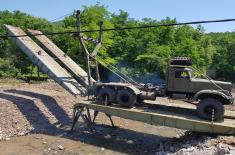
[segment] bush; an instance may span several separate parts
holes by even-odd
[[[6,78],[7,77],[16,77],[18,75],[19,71],[18,69],[13,66],[9,60],[4,59],[0,58],[0,77]]]

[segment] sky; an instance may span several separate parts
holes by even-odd
[[[98,2],[102,5],[106,6],[110,12],[117,13],[121,10],[127,11],[129,13],[129,17],[140,20],[144,18],[150,18],[158,20],[164,19],[167,17],[176,18],[178,22],[187,22],[194,21],[211,20],[222,19],[235,18],[235,0],[160,0],[97,0],[0,0],[0,11],[7,10],[11,11],[18,10],[37,17],[42,17],[51,20],[55,19],[64,15],[72,12],[75,10],[81,10],[84,5],[88,6],[96,4]],[[231,22],[227,23],[223,23],[203,24],[203,26],[207,32],[218,32],[235,31],[235,22]]]

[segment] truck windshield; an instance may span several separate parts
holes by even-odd
[[[184,70],[182,71],[176,71],[175,74],[175,78],[189,78],[190,77],[189,72],[190,71],[186,71]]]

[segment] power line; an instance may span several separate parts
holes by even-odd
[[[78,32],[70,31],[66,31],[68,32],[55,32],[51,33],[37,34],[32,34],[18,35],[2,35],[1,34],[0,39],[3,38],[1,39],[12,38],[21,37],[34,36],[47,35],[45,36],[56,35],[70,34],[74,34]]]
[[[62,16],[55,18],[49,21],[49,22],[53,22],[63,18],[67,16],[73,15],[75,13],[73,12],[66,14]]]
[[[109,29],[103,29],[102,31],[112,31],[116,30],[114,31],[122,30],[137,29],[153,28],[162,27],[176,26],[185,25],[190,25],[201,24],[214,23],[229,22],[235,21],[235,19],[224,19],[220,20],[216,20],[202,21],[187,22],[179,23],[166,24],[152,25],[139,26],[133,27],[115,28]],[[97,32],[95,31],[99,31],[101,30],[93,30],[93,31]],[[86,31],[83,31],[83,32],[87,32]],[[91,31],[87,31],[88,32],[89,32]]]
[[[119,27],[107,29],[101,29],[103,30],[98,29],[92,30],[85,30],[79,31],[82,33],[91,33],[103,31],[103,32],[112,31],[120,31],[124,30],[139,29],[153,28],[164,27],[176,26],[185,25],[205,24],[210,23],[215,23],[230,22],[235,21],[235,19],[220,19],[222,20],[217,20],[201,21],[187,22],[177,23],[167,24],[149,25],[140,26],[128,27]],[[65,32],[58,32],[48,33],[40,34],[36,34],[30,35],[32,34],[20,35],[16,35],[18,36],[12,35],[8,35],[0,36],[0,38],[4,38],[15,37],[24,37],[31,36],[48,35],[46,36],[53,35],[71,34],[75,34],[78,32],[76,31],[67,31]]]

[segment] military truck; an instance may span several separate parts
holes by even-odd
[[[63,67],[61,66],[48,54],[29,37],[26,40],[21,37],[12,37],[16,43],[40,69],[67,90],[74,95],[94,95],[97,102],[107,104],[115,103],[130,108],[136,103],[140,103],[144,100],[156,100],[157,97],[164,96],[172,97],[176,93],[182,94],[192,102],[197,102],[197,110],[200,117],[210,120],[219,120],[223,119],[224,113],[224,104],[233,104],[233,98],[231,94],[232,84],[228,82],[214,81],[207,77],[203,79],[194,77],[195,67],[194,69],[190,58],[180,57],[171,59],[168,66],[166,80],[166,85],[158,86],[147,85],[142,85],[132,80],[126,80],[126,83],[121,82],[117,83],[104,83],[100,82],[98,66],[98,62],[103,65],[96,57],[99,49],[102,45],[102,26],[100,26],[100,33],[98,41],[91,38],[83,37],[80,33],[80,23],[78,19],[78,37],[86,55],[87,73],[62,51],[47,38],[42,38],[35,34],[43,34],[39,31],[30,30],[34,35],[38,36],[37,40],[50,52]],[[20,36],[22,35],[26,37],[26,33],[19,28],[8,25],[4,25],[12,36]],[[90,58],[94,59],[95,68],[97,81],[91,77]],[[96,46],[92,53],[90,54],[84,40],[92,41]],[[111,69],[107,64],[104,67]],[[122,75],[117,73],[120,78]]]
[[[191,102],[197,103],[197,112],[199,116],[205,119],[210,120],[223,120],[225,110],[224,105],[229,104],[233,104],[234,99],[231,94],[232,87],[232,83],[228,82],[218,81],[213,80],[206,76],[203,78],[198,78],[194,77],[194,71],[200,72],[192,66],[192,59],[185,57],[177,57],[170,59],[166,74],[166,84],[161,86],[142,85],[134,83],[95,83],[95,92],[96,100],[100,103],[105,103],[105,102],[109,104],[114,103],[119,104],[124,107],[131,108],[135,103],[140,103],[144,100],[156,100],[156,98],[164,96],[171,97],[175,94],[182,94]]]

